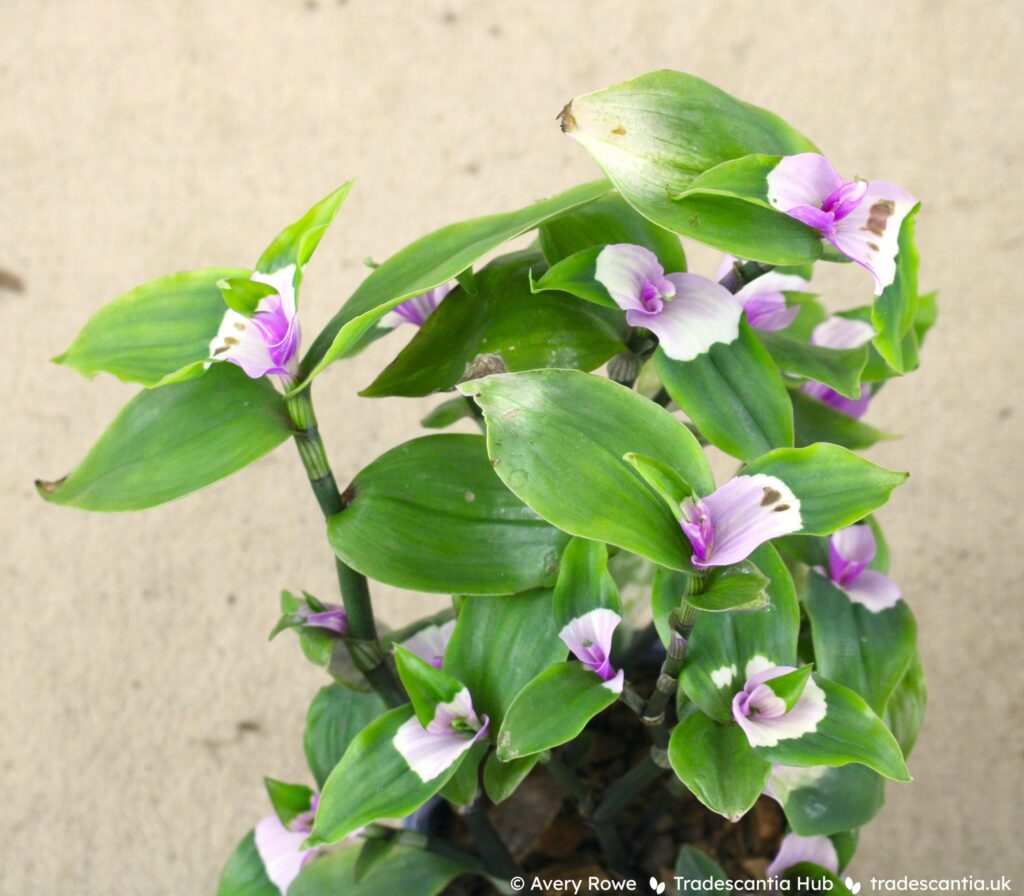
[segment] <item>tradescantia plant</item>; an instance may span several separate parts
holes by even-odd
[[[934,295],[918,294],[913,196],[885,180],[844,179],[809,140],[778,118],[688,75],[663,70],[576,99],[561,112],[561,129],[591,153],[607,177],[519,210],[458,223],[422,237],[376,267],[301,355],[299,296],[306,265],[350,190],[346,183],[279,235],[253,266],[174,274],[137,288],[100,309],[58,361],[90,376],[101,371],[143,386],[68,477],[37,485],[45,500],[88,510],[135,511],[195,492],[293,439],[324,517],[342,602],[285,592],[274,634],[291,628],[306,655],[332,678],[310,704],[304,740],[310,783],[266,782],[271,812],[243,839],[222,873],[219,896],[509,891],[509,881],[567,859],[608,879],[672,875],[676,887],[745,870],[761,855],[761,873],[836,878],[852,855],[857,830],[880,810],[886,781],[909,781],[906,760],[921,724],[925,694],[912,614],[888,571],[888,550],[876,513],[905,478],[855,454],[887,436],[864,421],[873,398],[889,381],[912,370],[935,313]],[[370,461],[344,489],[335,481],[314,412],[310,388],[323,370],[395,330],[396,356],[360,393],[371,397],[445,395],[422,423],[428,431]],[[451,610],[386,633],[371,609],[370,581],[453,596]],[[814,265],[850,262],[849,278],[864,289],[864,305],[830,314],[812,290]],[[748,856],[729,846],[727,833],[753,810],[765,818],[779,804],[777,831]],[[688,270],[681,236],[726,252],[714,279]],[[556,815],[569,819],[576,845],[558,855],[543,844]],[[730,477],[712,477],[707,445],[740,462]],[[519,797],[539,782],[555,809]],[[529,233],[529,246],[492,257],[500,247]],[[534,837],[507,834],[517,813]],[[459,422],[481,434],[436,432]],[[662,854],[646,848],[657,830]]]

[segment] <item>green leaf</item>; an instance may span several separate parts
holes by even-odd
[[[342,637],[334,631],[307,624],[307,617],[298,610],[304,606],[316,614],[328,608],[308,592],[303,592],[303,598],[298,598],[285,590],[281,596],[282,615],[268,637],[272,640],[285,629],[292,629],[297,636],[302,653],[309,662],[325,671],[346,688],[359,691],[369,691],[370,687],[361,673],[356,667]]]
[[[472,267],[465,269],[456,276],[458,285],[464,289],[468,293],[472,295],[476,295],[478,290],[478,285],[475,272]]]
[[[816,327],[829,318],[829,313],[818,299],[817,293],[790,292],[785,293],[788,304],[798,305],[799,309],[795,320],[783,331],[788,337],[805,342],[809,342]],[[779,272],[794,273],[809,280],[813,273],[813,265],[805,268],[791,268],[787,269],[775,268]]]
[[[857,763],[835,768],[823,767],[800,768],[775,766],[768,783],[772,793],[782,804],[788,823],[794,832],[802,836],[830,835],[860,827],[872,819],[884,805],[884,779],[866,766]]]
[[[902,370],[895,370],[886,360],[873,342],[868,344],[868,360],[861,376],[863,382],[876,384],[876,391],[888,380],[901,376],[916,369],[920,363],[920,350],[929,330],[936,320],[936,294],[933,292],[917,298],[917,307],[912,324],[903,335],[900,344],[900,351],[903,361]],[[866,305],[839,312],[837,316],[848,319],[861,321],[875,327],[873,316],[873,306]]]
[[[684,189],[669,198],[679,200],[695,194],[707,194],[744,200],[766,208],[773,208],[768,200],[768,177],[781,160],[781,155],[751,154],[718,164],[695,177]]]
[[[431,410],[421,421],[421,426],[428,429],[444,429],[465,418],[473,418],[473,408],[469,400],[462,395],[443,402]]]
[[[533,769],[540,758],[540,754],[535,754],[506,762],[502,762],[495,753],[491,752],[485,764],[483,781],[486,794],[493,803],[498,804],[510,797]]]
[[[731,704],[733,696],[746,683],[748,662],[760,656],[775,665],[795,665],[799,617],[799,608],[791,577],[785,565],[771,545],[762,545],[749,558],[770,581],[767,591],[771,603],[766,609],[745,614],[723,613],[699,613],[689,640],[689,649],[680,679],[680,687],[699,708],[716,720],[726,722],[732,719]]]
[[[446,800],[461,806],[465,806],[472,802],[479,792],[479,766],[490,745],[487,741],[481,740],[474,744],[459,765],[457,770],[441,791],[441,796]]]
[[[396,661],[397,670],[403,686],[408,694],[421,724],[425,727],[435,718],[437,705],[450,703],[456,695],[465,689],[465,685],[456,678],[426,662],[397,643],[393,648]]]
[[[702,494],[714,488],[707,460],[691,433],[665,410],[632,391],[610,381],[575,371],[549,370],[487,377],[463,384],[459,390],[475,397],[485,414],[489,455],[500,478],[538,514],[572,535],[613,544],[670,568],[689,569],[690,547],[675,518],[642,479],[622,458],[632,451],[674,466]]]
[[[868,358],[868,349],[866,345],[850,349],[837,349],[814,345],[796,340],[780,333],[760,332],[759,338],[781,371],[826,384],[841,394],[853,399],[859,398],[861,392],[860,377]]]
[[[848,596],[826,578],[811,570],[808,574],[807,586],[803,600],[810,621],[817,669],[825,677],[847,687],[861,695],[877,714],[883,712],[893,692],[905,674],[915,654],[916,623],[907,604],[901,600],[891,608],[876,613],[850,600]]]
[[[578,618],[595,609],[604,608],[610,609],[621,615],[622,609],[616,582],[608,570],[608,554],[606,546],[602,543],[573,537],[562,554],[559,573],[554,592],[553,613],[559,631],[572,620]]]
[[[475,358],[482,354],[498,355],[507,371],[557,367],[592,370],[604,364],[613,355],[625,349],[626,326],[621,312],[602,309],[571,297],[536,296],[531,292],[529,270],[541,260],[535,253],[526,252],[496,259],[477,276],[478,293],[472,295],[460,287],[452,291],[387,368],[361,394],[367,397],[420,396],[448,389],[463,379]]]
[[[263,273],[272,273],[293,264],[297,267],[295,278],[296,288],[301,280],[302,270],[311,257],[327,228],[331,224],[355,181],[348,181],[316,204],[301,218],[281,232],[266,249],[257,263],[257,270]]]
[[[568,294],[605,308],[613,310],[621,316],[621,311],[603,284],[596,279],[596,266],[598,258],[605,246],[593,246],[565,258],[552,266],[535,281],[531,278],[531,290],[535,293],[552,291]]]
[[[798,534],[791,534],[773,540],[772,543],[784,557],[811,567],[827,565],[829,552],[829,539],[824,537],[810,537]]]
[[[251,317],[256,311],[262,298],[278,293],[274,286],[247,278],[225,278],[217,283],[226,305],[231,309],[247,317]]]
[[[353,878],[356,883],[362,882],[365,877],[384,862],[397,845],[393,838],[364,839],[361,847],[358,851],[358,856],[353,871]]]
[[[917,337],[919,345],[923,346],[927,335],[936,322],[938,317],[937,300],[937,292],[933,291],[919,296],[918,305],[914,318],[913,329]]]
[[[840,872],[844,870],[852,860],[857,848],[859,840],[859,830],[848,830],[833,834],[830,838],[836,850]]]
[[[795,433],[795,442],[798,447],[805,447],[820,442],[830,442],[852,450],[860,450],[870,447],[879,441],[895,438],[855,418],[846,415],[796,389],[789,389],[793,409]]]
[[[224,268],[176,274],[160,278],[133,289],[106,305],[92,317],[66,351],[53,359],[55,363],[66,364],[89,378],[103,370],[125,381],[154,387],[168,376],[209,357],[210,345],[218,330],[226,310],[219,286],[220,281],[248,277],[250,272],[244,269]]]
[[[729,566],[712,568],[704,581],[704,586],[699,592],[688,594],[685,598],[686,602],[696,609],[706,612],[722,612],[759,609],[767,603],[767,587],[770,583],[769,578],[762,574],[755,564],[749,561],[743,561]]]
[[[510,594],[553,583],[557,572],[558,558],[568,537],[534,515],[494,474],[481,435],[441,434],[417,438],[388,451],[359,472],[346,492],[348,506],[328,522],[328,536],[335,553],[356,570],[379,581],[413,590],[458,594]]]
[[[305,866],[288,890],[288,896],[390,896],[438,896],[455,879],[469,870],[466,866],[450,858],[420,849],[395,846],[388,853],[387,861],[372,869],[362,878],[357,878],[356,869],[360,848],[353,846],[336,853],[319,857]]]
[[[384,712],[385,704],[375,693],[358,693],[336,684],[332,684],[320,689],[311,704],[307,713],[303,741],[306,758],[318,788],[322,789],[330,773],[340,760],[348,745],[367,725]]]
[[[514,212],[477,218],[445,227],[417,240],[391,257],[372,272],[318,336],[302,363],[303,385],[309,382],[332,362],[355,351],[362,339],[383,315],[402,302],[447,282],[499,246],[523,234],[555,216],[598,199],[609,191],[609,185],[603,181],[578,186],[553,197]]]
[[[252,380],[233,364],[214,365],[205,377],[138,394],[119,414],[75,470],[59,481],[36,483],[41,496],[50,502],[96,511],[121,511],[148,508],[188,494],[239,470],[273,449],[293,433],[281,396],[266,379]]]
[[[734,457],[747,460],[779,447],[791,446],[793,442],[792,407],[780,374],[771,357],[745,322],[741,322],[739,337],[733,343],[713,345],[709,351],[687,362],[670,359],[660,348],[656,355],[657,371],[668,393],[709,441]]]
[[[791,766],[840,766],[852,763],[860,763],[889,778],[899,781],[911,781],[899,746],[891,732],[861,697],[851,690],[815,675],[811,679],[825,692],[826,714],[813,731],[796,738],[782,739],[773,747],[760,746],[754,748],[759,755],[773,763]]]
[[[626,200],[647,218],[667,229],[742,257],[777,264],[797,264],[815,260],[822,252],[818,234],[795,220],[742,198],[717,192],[699,192],[680,199],[672,199],[694,185],[695,179],[719,164],[753,154],[785,155],[814,150],[814,146],[775,115],[734,98],[696,77],[672,71],[659,71],[573,100],[562,112],[562,129],[582,144],[613,181]],[[710,190],[715,186],[710,176],[706,184]]]
[[[728,879],[724,870],[704,852],[689,845],[685,845],[680,849],[675,866],[675,876],[678,880],[691,881],[724,881]]]
[[[372,690],[362,673],[356,666],[343,639],[331,632],[311,626],[307,626],[298,632],[299,643],[304,656],[314,665],[323,670],[345,689],[362,693],[366,693]]]
[[[886,503],[892,491],[907,479],[907,474],[891,471],[866,461],[846,449],[830,444],[818,444],[800,449],[778,449],[750,463],[740,472],[744,475],[766,474],[777,477],[787,484],[799,500],[803,535],[826,535],[862,519]]]
[[[229,858],[222,872],[217,889],[217,896],[280,896],[280,891],[270,880],[255,845],[254,832],[250,831],[240,842]]]
[[[721,724],[698,710],[687,715],[674,729],[669,742],[668,757],[675,773],[686,786],[708,809],[734,822],[739,820],[753,805],[761,794],[771,772],[771,765],[754,752],[741,728],[733,722]]]
[[[923,667],[919,653],[915,650],[914,655],[905,674],[890,698],[886,708],[886,719],[905,756],[909,756],[917,739],[924,717],[927,700],[927,693]]]
[[[918,255],[914,239],[915,218],[919,205],[915,207],[902,222],[899,237],[899,249],[896,261],[897,269],[894,281],[875,299],[872,307],[871,322],[876,332],[873,344],[892,369],[902,374],[909,367],[903,351],[903,338],[913,325],[918,305]]]
[[[283,825],[287,826],[298,816],[310,810],[313,794],[313,790],[307,786],[288,783],[265,777],[264,782],[266,789],[275,813]]]
[[[310,846],[335,843],[366,824],[386,818],[403,818],[418,808],[442,788],[454,774],[467,754],[435,778],[425,782],[411,769],[393,744],[399,728],[416,715],[409,704],[389,711],[375,720],[352,741],[324,785],[312,832],[308,841]]]
[[[671,633],[669,621],[670,614],[681,606],[688,596],[694,577],[690,574],[674,570],[670,570],[660,566],[655,569],[653,582],[651,586],[651,607],[653,619],[657,632],[663,644],[668,645]]]
[[[871,529],[875,539],[876,545],[876,551],[875,556],[868,565],[870,569],[876,570],[885,573],[889,572],[890,554],[889,545],[883,530],[876,517],[872,516],[866,519],[866,523]]]
[[[469,686],[477,713],[489,715],[493,732],[497,731],[508,708],[519,691],[543,669],[566,658],[567,648],[559,637],[552,605],[553,599],[551,590],[539,590],[521,594],[499,597],[475,596],[463,600],[445,656],[444,670]]]
[[[772,679],[764,684],[784,702],[787,712],[792,709],[803,693],[812,671],[812,665],[805,665],[790,672]]]
[[[652,250],[668,273],[686,271],[686,259],[681,243],[677,235],[658,226],[638,213],[618,194],[611,193],[598,200],[546,221],[539,229],[540,244],[547,262],[553,266],[572,255],[589,248],[622,243],[640,245]]]
[[[564,744],[574,739],[592,718],[616,701],[618,697],[597,674],[587,669],[580,662],[566,662],[551,666],[531,681],[519,694],[509,708],[497,739],[497,751],[499,759],[506,762]]]
[[[650,487],[662,498],[669,510],[677,520],[682,519],[681,505],[684,500],[692,495],[692,488],[668,463],[631,452],[624,455],[624,460],[631,465]]]

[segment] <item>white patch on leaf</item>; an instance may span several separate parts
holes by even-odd
[[[758,654],[749,659],[745,668],[745,678],[748,680],[755,675],[778,665],[762,655]]]
[[[712,681],[716,688],[721,688],[728,687],[733,681],[737,673],[737,668],[735,664],[728,666],[724,666],[711,672],[710,676]]]

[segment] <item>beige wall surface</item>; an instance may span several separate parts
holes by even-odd
[[[102,302],[139,283],[171,271],[252,262],[275,231],[344,179],[361,180],[309,269],[304,290],[305,330],[313,335],[364,275],[363,257],[382,258],[428,229],[478,214],[514,208],[597,174],[583,150],[558,132],[554,116],[572,96],[663,66],[693,72],[750,101],[773,108],[817,141],[842,171],[899,181],[924,200],[919,227],[923,285],[940,288],[942,315],[919,373],[886,389],[874,405],[872,423],[904,435],[873,452],[875,459],[914,474],[882,516],[893,544],[894,570],[918,617],[931,694],[930,717],[912,763],[913,785],[890,787],[889,806],[864,833],[856,869],[862,877],[1012,875],[1021,887],[1022,704],[1020,298],[1013,281],[1020,268],[1024,171],[1020,111],[1024,10],[1019,1],[889,0],[885,2],[617,2],[602,0],[385,2],[381,0],[0,0],[0,268],[22,281],[0,286],[4,342],[0,473],[3,604],[0,631],[0,894],[211,894],[224,857],[266,806],[260,776],[304,779],[301,733],[306,704],[322,681],[287,637],[267,644],[281,586],[331,593],[331,565],[317,513],[290,446],[202,494],[137,515],[93,515],[44,505],[31,480],[66,473],[133,390],[105,376],[90,382],[48,363]],[[356,398],[404,337],[395,336],[328,372],[316,387],[322,426],[340,480],[412,433],[428,402]],[[380,588],[380,615],[394,624],[440,600]],[[844,270],[822,279],[834,307],[864,302],[867,281]],[[694,268],[712,264],[711,253],[694,254]]]

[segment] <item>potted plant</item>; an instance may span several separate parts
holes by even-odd
[[[199,490],[292,439],[324,516],[341,597],[284,592],[274,634],[292,629],[306,655],[332,678],[310,704],[303,744],[312,776],[301,784],[268,779],[266,817],[241,841],[222,874],[220,896],[333,893],[589,892],[710,888],[727,877],[769,877],[783,890],[795,876],[838,890],[860,828],[880,809],[887,781],[903,782],[926,700],[913,617],[888,569],[888,550],[876,513],[905,478],[856,454],[886,436],[864,421],[872,399],[889,381],[912,370],[935,313],[935,296],[919,294],[913,224],[918,201],[899,185],[841,176],[811,141],[778,118],[689,75],[662,70],[573,100],[560,114],[561,129],[593,155],[606,177],[520,209],[447,226],[409,245],[375,268],[303,353],[297,302],[306,264],[350,191],[344,184],[275,238],[253,267],[177,273],[137,288],[100,309],[58,361],[89,376],[102,371],[143,386],[69,476],[37,486],[49,502],[98,511],[140,510]],[[361,393],[367,396],[445,396],[422,422],[426,431],[369,462],[349,485],[336,482],[314,412],[312,389],[321,371],[393,331],[412,335]],[[453,596],[451,609],[389,633],[374,618],[369,581]],[[845,263],[866,297],[862,306],[831,312],[813,291],[814,266]],[[681,236],[725,253],[715,276],[689,271]],[[708,447],[738,463],[727,475],[712,475]],[[501,249],[528,234],[527,248]]]

